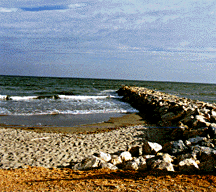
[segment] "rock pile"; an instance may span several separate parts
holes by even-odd
[[[128,145],[128,150],[114,154],[110,154],[101,152],[84,159],[83,161],[73,166],[74,169],[82,170],[94,168],[126,169],[143,170],[155,170],[178,171],[188,172],[201,171],[207,172],[216,170],[216,105],[199,101],[196,101],[185,98],[180,98],[176,96],[156,91],[150,90],[146,88],[123,86],[117,93],[122,96],[124,101],[128,102],[142,113],[148,114],[149,120],[161,127],[169,127],[169,133],[170,137],[168,141],[162,145],[158,143],[152,142],[145,140],[140,144],[136,145]]]
[[[170,141],[162,145],[148,141],[144,141],[143,144],[135,145],[129,145],[127,151],[119,152],[111,154],[102,152],[96,153],[84,159],[79,163],[75,164],[72,168],[78,170],[86,170],[96,168],[107,168],[115,170],[116,169],[126,169],[143,171],[146,170],[163,170],[168,171],[195,172],[199,171],[206,172],[211,172],[215,171],[216,167],[216,150],[214,146],[216,143],[216,139],[212,139],[205,137],[196,136],[183,141],[183,140]]]
[[[160,126],[173,126],[189,128],[195,129],[205,127],[210,127],[213,133],[215,131],[214,127],[216,127],[216,104],[211,104],[196,100],[193,100],[185,98],[181,98],[177,96],[152,90],[146,88],[134,87],[122,86],[118,91],[119,95],[123,96],[123,100],[130,103],[130,104],[141,112],[148,113],[151,118],[149,118]]]

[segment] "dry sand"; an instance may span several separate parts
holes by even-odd
[[[106,125],[102,128],[99,124],[95,125],[87,125],[83,127],[84,134],[77,133],[78,127],[70,129],[69,133],[61,128],[38,129],[24,127],[24,131],[22,127],[16,128],[0,128],[0,158],[1,162],[0,179],[0,191],[93,191],[97,190],[106,191],[195,191],[216,191],[216,178],[215,173],[200,175],[193,174],[191,175],[184,175],[179,173],[151,172],[121,171],[123,170],[114,171],[106,170],[74,171],[68,168],[69,162],[74,162],[79,161],[86,156],[98,151],[108,152],[110,153],[126,149],[127,145],[133,142],[142,142],[143,139],[160,142],[162,137],[167,136],[167,129],[147,128],[142,116],[124,116],[122,120],[111,119]],[[131,123],[130,117],[137,119],[133,126],[126,127]],[[125,127],[120,128],[120,124]],[[115,123],[119,121],[118,125]],[[137,123],[140,125],[135,125]]]

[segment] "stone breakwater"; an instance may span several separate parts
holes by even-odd
[[[84,159],[73,167],[75,169],[82,170],[103,167],[101,168],[120,169],[130,169],[143,171],[148,170],[178,171],[183,172],[188,172],[192,173],[200,171],[205,172],[216,172],[216,105],[199,101],[195,101],[185,98],[180,98],[176,96],[144,88],[123,86],[118,92],[119,95],[123,96],[123,100],[129,103],[147,117],[150,122],[152,122],[158,126],[158,128],[149,128],[147,131],[154,130],[154,137],[147,137],[147,133],[144,134],[143,139],[137,142],[128,143],[126,151],[120,152],[114,154],[101,152],[96,153]],[[155,141],[159,134],[161,138]],[[161,134],[162,132],[167,134]]]
[[[123,100],[129,103],[141,112],[147,114],[147,118],[153,123],[163,127],[181,127],[187,129],[197,129],[205,127],[211,129],[212,127],[216,127],[216,104],[211,104],[196,100],[193,100],[185,98],[181,98],[177,96],[148,89],[146,88],[124,86],[117,91],[119,95],[123,96]]]
[[[128,102],[142,113],[146,114],[150,121],[158,125],[157,127],[148,127],[141,125],[114,130],[109,132],[92,134],[69,134],[43,133],[28,132],[23,130],[5,129],[0,129],[0,165],[3,169],[23,167],[28,166],[59,167],[70,167],[76,170],[86,170],[95,168],[122,169],[130,169],[142,171],[149,170],[177,171],[194,173],[199,171],[206,172],[216,172],[216,105],[187,99],[143,88],[125,86],[118,90],[119,95],[123,95],[123,100]]]
[[[124,86],[118,90],[118,95],[123,96],[123,100],[129,103],[141,112],[145,114],[149,120],[160,127],[161,130],[170,127],[166,138],[169,140],[162,145],[147,140],[143,141],[142,145],[129,147],[128,150],[134,157],[134,149],[138,155],[139,150],[139,157],[135,159],[127,161],[122,160],[124,163],[124,167],[134,169],[139,169],[139,164],[143,170],[143,164],[146,164],[146,169],[153,168],[171,171],[177,170],[184,171],[189,171],[189,172],[197,170],[206,171],[215,171],[216,167],[216,105],[200,101],[177,97],[177,96],[164,93],[145,88]],[[165,136],[161,139],[165,142]],[[156,134],[160,134],[159,130]]]

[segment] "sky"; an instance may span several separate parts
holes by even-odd
[[[216,83],[216,0],[116,0],[91,0],[87,1],[77,0],[9,0],[11,1],[0,0],[0,75],[48,76],[63,77],[97,78],[114,79],[127,79],[136,80],[159,81],[195,82],[204,83]]]

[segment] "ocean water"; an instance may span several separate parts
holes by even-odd
[[[68,78],[40,77],[5,76],[0,76],[0,124],[7,123],[9,122],[3,122],[3,116],[17,116],[22,117],[54,114],[71,115],[102,114],[119,114],[139,112],[126,103],[121,101],[121,97],[118,96],[116,92],[122,85],[139,86],[177,95],[195,100],[199,100],[207,102],[214,103],[216,96],[216,84],[187,83],[167,82],[141,81],[124,80],[94,79]]]

